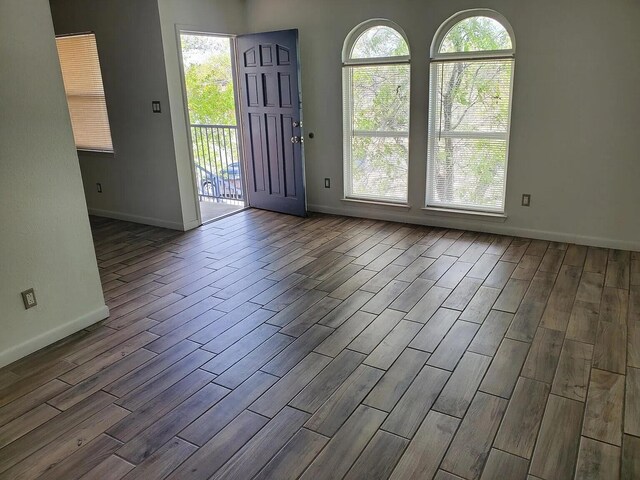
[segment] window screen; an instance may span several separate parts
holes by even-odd
[[[461,21],[451,28],[440,44],[440,50],[445,50],[446,55],[434,55],[431,66],[431,92],[427,200],[429,206],[493,212],[504,212],[512,82],[514,59],[507,49],[511,49],[511,39],[504,27],[494,19],[483,17],[472,17]]]
[[[112,152],[113,148],[109,124],[96,42],[94,34],[82,34],[55,38],[57,46],[76,147],[79,149]]]
[[[344,109],[345,195],[349,198],[407,203],[408,175],[410,71],[407,43],[397,31],[387,26],[377,25],[365,29],[358,36],[353,45],[345,49],[350,53],[344,63]]]

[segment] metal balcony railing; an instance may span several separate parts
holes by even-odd
[[[191,131],[198,192],[201,200],[207,200],[231,202],[242,202],[244,198],[243,193],[241,164],[239,155],[238,126],[218,125],[201,125],[191,124]]]

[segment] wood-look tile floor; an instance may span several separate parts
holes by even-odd
[[[640,479],[640,255],[636,253],[325,215],[303,219],[250,209],[186,234],[106,219],[92,219],[96,250],[111,318],[0,370],[0,479],[290,479],[549,479]]]

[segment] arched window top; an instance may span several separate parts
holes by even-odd
[[[354,63],[371,62],[380,63],[388,61],[408,60],[410,53],[407,39],[401,28],[391,21],[380,19],[375,19],[364,22],[351,31],[345,41],[343,52],[343,63]]]
[[[432,58],[440,57],[481,56],[490,56],[513,55],[515,51],[515,41],[511,27],[503,16],[493,10],[468,10],[455,15],[445,22],[440,28],[437,33],[432,46]]]
[[[400,33],[391,27],[381,25],[377,25],[369,28],[362,33],[357,39],[352,48],[350,58],[355,59],[360,59],[388,57],[405,56],[409,55],[409,51],[407,43]]]

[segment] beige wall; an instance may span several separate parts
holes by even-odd
[[[167,87],[157,0],[50,0],[56,34],[63,34],[91,31],[95,33],[100,58],[115,155],[80,153],[80,161],[88,206],[90,213],[177,229],[184,228],[181,206],[171,122],[171,115]],[[151,102],[161,100],[162,114],[152,114]],[[98,194],[96,187],[97,182],[102,183],[103,193]]]
[[[632,0],[542,0],[533,2],[450,0],[350,0],[185,0],[109,0],[51,0],[58,31],[94,30],[97,34],[117,155],[114,159],[82,155],[81,162],[90,209],[134,220],[178,228],[194,228],[197,218],[179,68],[176,26],[227,34],[292,28],[300,29],[303,101],[305,130],[317,134],[305,143],[308,204],[311,210],[471,229],[615,247],[640,249],[640,223],[633,218],[640,196],[636,183],[640,175],[640,136],[634,133],[640,122],[640,62],[633,61],[640,41],[640,4]],[[495,9],[507,17],[518,39],[506,209],[508,217],[504,222],[468,215],[436,214],[424,211],[429,45],[438,27],[455,12],[480,6]],[[409,209],[354,204],[342,201],[342,120],[340,54],[345,36],[356,24],[376,16],[396,21],[407,32],[413,57],[412,74]],[[150,111],[151,99],[163,100],[163,114],[154,116]],[[532,207],[519,206],[522,193],[532,194]],[[95,193],[95,182],[102,182],[106,193]],[[332,189],[323,188],[324,177],[332,178]]]
[[[54,32],[47,0],[3,0],[0,8],[0,301],[0,367],[108,316],[101,289],[83,192],[81,176],[75,149],[54,39]],[[23,308],[20,291],[35,287],[38,305],[28,311]]]
[[[489,231],[608,246],[640,249],[640,222],[636,211],[640,202],[640,136],[637,132],[640,121],[640,63],[637,59],[640,42],[640,3],[632,0],[540,0],[533,2],[502,0],[473,1],[465,0],[323,0],[246,0],[250,31],[264,31],[298,27],[300,31],[303,106],[306,132],[314,131],[315,139],[305,141],[308,204],[311,210]],[[455,12],[476,7],[492,8],[504,14],[514,28],[517,44],[515,82],[506,208],[508,219],[503,223],[470,217],[436,215],[422,211],[425,189],[429,46],[438,27]],[[364,20],[379,17],[396,21],[408,34],[412,56],[410,171],[409,197],[411,209],[362,206],[342,202],[342,162],[341,49],[348,31]],[[532,207],[519,206],[522,193],[532,194]],[[323,189],[323,178],[332,178],[332,189]]]

